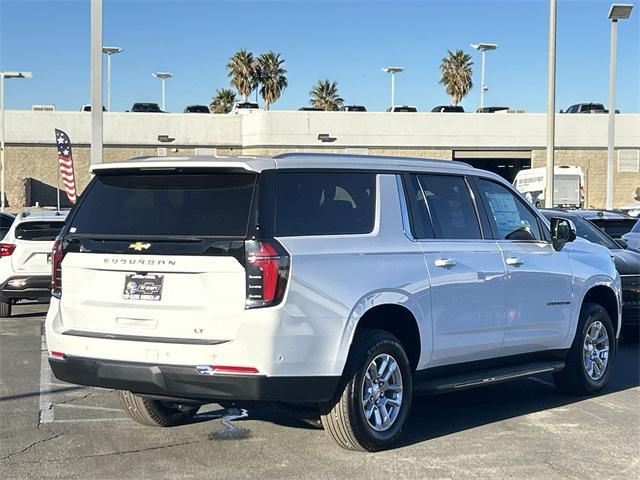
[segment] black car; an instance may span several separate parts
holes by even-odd
[[[301,107],[297,110],[300,111],[326,111],[323,109],[318,107],[306,106],[305,107]]]
[[[445,113],[464,113],[464,110],[462,106],[456,105],[442,105],[434,107],[431,111],[432,112]]]
[[[599,244],[609,249],[611,253],[622,282],[622,297],[623,304],[622,309],[623,331],[628,336],[632,335],[637,338],[640,321],[640,253],[625,249],[615,240],[582,216],[579,211],[547,210],[540,210],[546,218],[557,217],[571,220],[576,228],[576,235],[593,243]]]
[[[185,107],[183,113],[203,113],[210,114],[211,112],[208,106],[204,105],[190,105]]]
[[[637,220],[636,218],[621,212],[602,210],[576,210],[575,213],[585,219],[589,221],[615,239],[619,239],[625,234],[631,231]]]
[[[510,109],[511,108],[507,106],[499,107],[501,106],[498,106],[494,107],[484,107],[476,109],[476,113],[493,113],[501,111],[505,111]]]
[[[134,103],[131,109],[131,112],[146,113],[164,113],[160,108],[160,106],[156,103],[136,102],[138,103]]]
[[[352,112],[366,112],[367,110],[365,106],[361,105],[342,105],[339,109],[339,111]]]

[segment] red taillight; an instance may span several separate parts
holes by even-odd
[[[15,244],[5,243],[0,243],[0,257],[4,257],[12,255],[16,247],[16,245]]]
[[[57,239],[54,244],[51,256],[51,285],[52,295],[60,299],[61,293],[61,265],[64,254],[61,241]]]
[[[49,356],[52,358],[61,359],[65,359],[65,357],[66,357],[64,353],[56,351],[50,351]]]
[[[252,240],[245,242],[245,264],[247,285],[246,302],[246,308],[272,306],[278,304],[284,296],[289,272],[289,256],[281,245],[273,240],[265,241]]]

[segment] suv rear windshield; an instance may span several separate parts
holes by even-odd
[[[623,235],[631,231],[635,224],[636,220],[632,218],[628,219],[610,220],[606,219],[600,219],[596,218],[591,220],[591,222],[604,231],[610,236],[614,238],[619,238]]]
[[[31,221],[27,222],[23,222],[16,226],[15,233],[16,239],[34,241],[53,241],[59,234],[64,224],[64,221]]]
[[[121,175],[99,175],[94,179],[70,224],[69,232],[73,234],[84,234],[142,236],[244,237],[247,233],[254,189],[257,175],[253,173],[185,173],[177,175],[172,171],[170,174],[140,173]]]
[[[283,236],[356,234],[370,233],[373,229],[375,213],[375,173],[345,173],[323,172],[287,173],[278,173],[277,182],[276,230],[276,235]]]

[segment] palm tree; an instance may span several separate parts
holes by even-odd
[[[338,94],[337,82],[326,79],[318,81],[316,85],[311,89],[310,94],[311,98],[309,103],[314,107],[321,108],[326,111],[337,111],[344,101]]]
[[[461,50],[451,51],[449,49],[447,57],[443,58],[440,66],[441,76],[439,83],[445,85],[446,93],[451,97],[452,105],[457,105],[463,97],[467,95],[473,86],[472,79],[472,65],[471,56],[465,53]]]
[[[256,76],[255,73],[256,62],[252,53],[245,50],[241,49],[232,56],[227,65],[228,74],[231,84],[243,98],[246,103],[249,95],[257,85],[255,81]]]
[[[264,100],[266,110],[269,110],[270,105],[276,101],[281,95],[284,89],[289,85],[286,76],[287,70],[283,67],[284,61],[278,53],[271,51],[261,54],[258,58],[258,65],[259,77],[261,85],[260,92]]]
[[[236,93],[229,89],[223,88],[217,90],[215,95],[212,99],[210,106],[212,113],[219,114],[223,114],[228,113],[232,110],[234,102],[236,101]]]

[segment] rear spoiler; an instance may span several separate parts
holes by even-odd
[[[216,159],[216,157],[203,157],[201,160],[193,157],[148,157],[122,162],[104,163],[90,166],[90,172],[97,174],[111,172],[115,172],[119,170],[166,170],[168,171],[178,169],[216,169],[241,170],[257,173],[267,169],[274,169],[276,165],[274,160],[270,158],[259,158],[237,157],[233,159],[227,157],[223,159]]]

